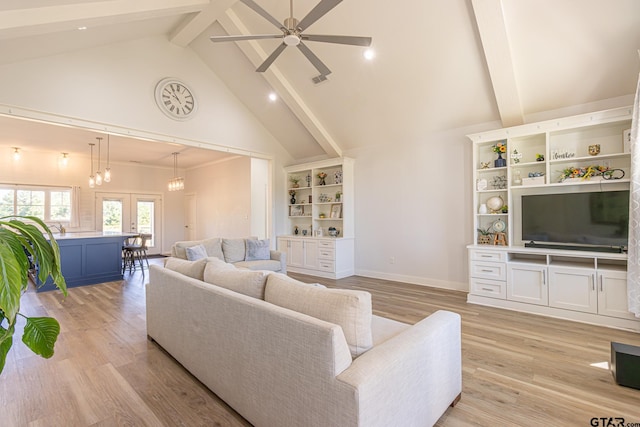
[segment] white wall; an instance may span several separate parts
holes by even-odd
[[[251,235],[251,158],[239,156],[232,159],[188,170],[185,176],[185,192],[195,193],[197,202],[197,218],[196,223],[197,239],[202,239],[210,237],[245,237]]]
[[[270,225],[268,221],[269,216],[267,214],[271,206],[270,199],[271,188],[270,181],[269,160],[252,158],[251,161],[251,230],[250,235],[263,239],[269,237],[269,233]],[[275,247],[274,243],[275,239],[271,239],[272,246]]]
[[[407,142],[392,141],[385,145],[356,150],[344,154],[355,159],[355,210],[356,274],[367,276],[460,290],[468,290],[466,245],[471,243],[471,145],[465,135],[473,130],[459,129],[452,131],[427,135],[421,141]]]

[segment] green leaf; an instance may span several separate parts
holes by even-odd
[[[21,263],[17,261],[15,253],[10,243],[0,234],[0,308],[8,320],[10,325],[14,323],[15,319],[20,307],[20,300],[23,277],[23,270],[21,270]]]
[[[24,329],[24,333],[21,340],[35,353],[45,358],[49,358],[53,356],[55,343],[60,332],[60,325],[56,319],[48,317],[26,317],[27,321]]]
[[[14,327],[15,326],[11,325],[8,330],[0,326],[0,374],[1,374],[5,365],[7,355],[12,345],[13,339]]]

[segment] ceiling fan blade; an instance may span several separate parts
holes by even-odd
[[[284,42],[276,48],[272,53],[256,70],[258,72],[262,72],[266,71],[269,67],[275,60],[284,50],[287,46]]]
[[[280,35],[239,35],[217,36],[211,36],[210,39],[213,42],[242,41],[245,40],[272,39],[278,38],[282,39],[283,35],[279,34]]]
[[[284,24],[280,23],[280,22],[252,0],[240,0],[240,1],[270,22],[278,28],[282,30],[286,30],[283,25]]]
[[[331,70],[307,47],[304,43],[300,42],[297,46],[298,48],[304,55],[314,66],[320,73],[321,75],[325,76],[331,74]]]
[[[322,0],[299,22],[298,27],[302,30],[304,30],[310,26],[340,3],[343,1],[341,0]]]
[[[351,36],[331,35],[312,35],[304,34],[300,36],[304,40],[318,42],[334,43],[339,44],[351,45],[369,47],[372,42],[372,38],[370,37]]]

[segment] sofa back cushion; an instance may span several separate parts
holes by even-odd
[[[232,265],[216,259],[210,258],[204,269],[204,281],[211,284],[221,287],[249,296],[260,299],[264,299],[265,286],[267,277],[270,272],[239,269]]]
[[[173,245],[172,252],[173,256],[178,258],[187,259],[186,248],[195,246],[200,245],[204,246],[208,257],[215,257],[221,259],[225,259],[222,250],[222,243],[220,238],[212,238],[210,239],[199,240],[191,241],[183,241],[177,242]]]
[[[190,261],[174,257],[171,257],[166,260],[165,264],[165,268],[172,270],[192,278],[200,280],[203,280],[204,274],[204,270],[207,263],[207,258],[200,259],[196,261]]]
[[[229,263],[244,261],[245,257],[246,248],[245,247],[245,239],[241,238],[233,239],[222,238],[222,248],[224,255],[224,260]]]
[[[372,315],[371,296],[369,292],[338,289],[330,289],[306,285],[301,286],[301,282],[296,281],[283,275],[274,273],[268,276],[265,291],[265,301],[286,308],[341,326],[353,358],[356,357],[371,348],[373,343],[371,327]]]

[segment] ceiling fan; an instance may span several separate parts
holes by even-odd
[[[311,41],[369,47],[372,41],[371,37],[332,35],[318,35],[302,34],[305,30],[339,4],[343,0],[322,0],[300,21],[293,16],[293,0],[290,0],[290,16],[284,20],[284,25],[279,23],[276,19],[252,0],[239,0],[281,30],[283,34],[269,35],[245,35],[213,36],[209,38],[213,42],[238,41],[247,40],[270,39],[282,38],[282,42],[256,70],[258,72],[265,72],[287,46],[296,46],[318,71],[322,77],[331,73],[330,69],[304,44],[302,40]]]

